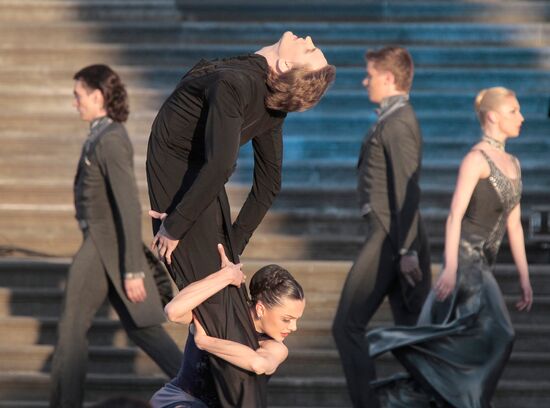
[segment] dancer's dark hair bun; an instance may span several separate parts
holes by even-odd
[[[256,304],[260,300],[266,307],[272,307],[281,304],[284,298],[289,298],[295,300],[304,300],[304,293],[302,287],[287,270],[276,264],[272,264],[264,267],[257,271],[252,278],[249,286],[252,304]]]

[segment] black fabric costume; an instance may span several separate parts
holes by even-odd
[[[360,153],[358,167],[358,190],[361,209],[367,225],[367,235],[365,243],[354,263],[345,282],[333,325],[333,333],[341,358],[353,407],[377,408],[377,398],[368,385],[375,377],[374,361],[368,356],[368,345],[365,341],[367,326],[387,295],[396,324],[413,325],[416,321],[431,284],[429,248],[427,238],[419,212],[420,193],[419,178],[421,166],[422,140],[420,129],[413,109],[405,95],[398,95],[386,99],[381,105],[382,109],[378,121],[365,138]],[[408,284],[399,271],[400,251],[404,249],[417,251],[423,279],[413,288]]]
[[[498,381],[511,352],[514,338],[514,332],[504,300],[492,272],[499,247],[504,234],[509,213],[519,203],[521,192],[521,179],[511,180],[504,175],[486,154],[482,151],[490,166],[490,176],[477,182],[462,223],[456,288],[445,302],[438,302],[432,290],[423,308],[417,327],[399,327],[372,331],[368,335],[371,356],[377,356],[390,350],[409,372],[411,378],[392,381],[382,382],[381,393],[384,407],[402,407],[415,408],[426,407],[489,408]]]
[[[169,235],[180,240],[172,256],[171,273],[179,289],[220,269],[220,261],[216,246],[218,242],[224,243],[227,255],[233,262],[237,262],[249,239],[271,205],[281,186],[282,144],[282,125],[286,113],[267,110],[263,101],[267,93],[266,79],[268,66],[264,57],[255,54],[240,57],[210,61],[202,60],[185,75],[161,108],[152,126],[147,155],[147,173],[151,206],[153,210],[169,213],[163,224]],[[229,286],[206,301],[194,311],[209,335],[238,342],[256,349],[258,344],[248,310],[246,289]],[[221,405],[229,407],[263,407],[266,403],[266,391],[258,376],[235,367],[223,360],[211,357],[212,370]],[[224,185],[233,171],[240,145],[252,140],[254,152],[254,179],[252,189],[235,222],[231,224],[230,208]],[[153,221],[154,234],[161,225]]]
[[[193,408],[220,408],[220,403],[215,388],[209,358],[209,353],[201,350],[197,347],[193,335],[189,334],[181,367],[176,377],[162,388],[154,394],[150,402],[153,408],[174,408],[178,407]],[[256,332],[258,342],[273,339],[265,334]],[[270,375],[264,375],[259,378],[267,385]]]

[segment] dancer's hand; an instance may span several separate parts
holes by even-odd
[[[517,310],[522,311],[530,311],[533,301],[533,293],[529,278],[520,279],[520,285],[522,293],[522,297],[520,301],[516,303]]]
[[[146,290],[144,284],[144,278],[132,278],[130,279],[124,279],[124,288],[127,298],[133,303],[137,303],[142,302],[146,299],[147,295]]]
[[[422,272],[419,266],[418,256],[416,252],[411,252],[401,256],[400,261],[400,271],[403,276],[407,282],[411,287],[415,287],[417,283],[422,282]]]
[[[453,291],[456,285],[456,275],[457,273],[456,268],[446,268],[442,272],[437,281],[435,287],[436,296],[439,301],[444,301]]]
[[[235,286],[240,287],[241,284],[245,282],[246,277],[241,269],[243,265],[242,263],[237,264],[233,264],[227,257],[225,253],[224,248],[222,244],[218,244],[217,247],[220,255],[221,263],[221,268],[226,270],[228,274],[232,277],[230,284]]]
[[[165,229],[163,222],[158,232],[155,236],[151,244],[151,249],[155,251],[155,248],[160,259],[168,264],[171,264],[171,256],[178,244],[179,240],[172,238]],[[167,213],[160,213],[156,211],[149,210],[149,214],[152,218],[161,220],[162,222],[167,217]]]

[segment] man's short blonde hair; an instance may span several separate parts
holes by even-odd
[[[408,51],[402,47],[385,47],[378,50],[368,51],[365,56],[367,62],[372,62],[376,70],[381,71],[386,71],[390,72],[394,75],[396,88],[400,91],[408,93],[411,89],[414,75],[414,65],[412,57]]]

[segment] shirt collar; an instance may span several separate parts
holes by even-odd
[[[390,109],[397,104],[405,102],[409,100],[409,95],[407,94],[400,94],[398,95],[394,95],[386,98],[382,100],[380,104],[380,108],[376,110],[377,114],[381,116]]]
[[[102,116],[95,119],[90,122],[90,130],[92,130],[98,126],[100,124],[105,122],[110,119],[106,116]]]

